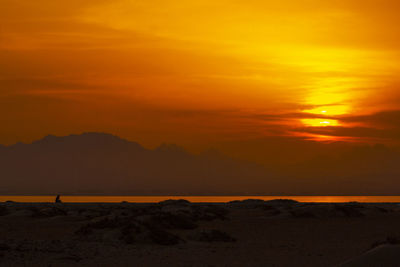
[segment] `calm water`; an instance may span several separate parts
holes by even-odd
[[[80,203],[101,202],[121,202],[123,201],[141,203],[149,203],[158,202],[169,199],[185,199],[192,202],[227,202],[235,200],[254,199],[270,200],[275,199],[291,199],[303,202],[349,202],[351,201],[375,203],[380,202],[396,202],[400,203],[400,196],[61,196],[61,200],[64,202],[76,202]],[[56,196],[0,196],[0,202],[4,202],[8,200],[19,202],[54,202]]]

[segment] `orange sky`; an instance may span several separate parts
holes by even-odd
[[[151,147],[167,141],[195,148],[211,143],[278,136],[312,139],[396,143],[400,142],[400,27],[400,2],[396,0],[345,0],[331,1],[309,0],[208,0],[190,1],[170,0],[166,1],[118,0],[59,1],[41,0],[0,0],[0,143],[11,144],[20,141],[29,142],[48,134],[62,135],[90,131],[110,132]]]

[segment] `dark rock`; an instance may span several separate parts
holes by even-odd
[[[149,221],[145,222],[149,227],[153,227],[153,226],[165,228],[170,229],[194,229],[198,227],[198,225],[194,222],[190,216],[182,214],[161,213],[152,216]]]
[[[207,221],[211,221],[217,219],[225,220],[227,219],[227,215],[229,212],[228,210],[222,207],[217,206],[213,206],[209,205],[211,206],[201,207],[194,207],[192,211],[192,216],[196,219],[194,220]]]
[[[228,209],[218,206],[214,205],[211,205],[204,207],[203,210],[205,213],[210,213],[214,215],[218,219],[224,220],[227,219],[227,216],[229,212]]]
[[[47,207],[39,209],[38,207],[31,206],[26,209],[32,212],[32,214],[31,216],[35,218],[42,218],[58,216],[65,216],[69,213],[63,209],[59,207]]]
[[[262,208],[266,211],[266,215],[271,216],[273,216],[278,215],[282,213],[282,211],[274,207],[270,206],[263,206]]]
[[[80,262],[83,258],[79,256],[75,255],[67,255],[69,256],[59,257],[58,260],[66,261],[64,260],[69,261]]]
[[[2,243],[0,243],[0,251],[4,251],[12,249],[11,248],[8,244]]]
[[[364,208],[362,207],[364,206],[347,205],[349,204],[341,205],[339,204],[334,206],[336,210],[341,212],[347,217],[361,217],[365,215],[359,210]]]
[[[144,227],[139,224],[140,223],[133,222],[129,224],[127,224],[121,228],[121,234],[119,239],[127,244],[133,244],[134,242],[141,241],[143,241],[143,235],[140,235],[145,231]],[[141,237],[140,240],[139,239],[138,237]]]
[[[298,201],[290,199],[273,199],[275,200],[270,200],[265,202],[266,204],[270,204],[287,205],[294,205],[299,203]]]
[[[183,199],[175,200],[169,199],[171,200],[167,200],[159,202],[160,205],[175,205],[186,206],[191,204],[192,203],[187,200]]]
[[[82,226],[77,230],[75,232],[76,235],[81,236],[85,236],[89,235],[93,232],[93,228],[91,228],[87,225],[83,225],[85,226]]]
[[[385,240],[381,241],[377,241],[375,242],[371,245],[371,249],[377,247],[381,245],[389,244],[390,245],[399,245],[400,243],[400,237],[396,235],[388,235]]]
[[[161,229],[157,228],[154,228],[150,229],[150,237],[153,242],[160,245],[167,245],[165,246],[171,245],[175,245],[183,241],[181,238],[176,235]]]
[[[318,217],[315,214],[310,211],[304,210],[294,210],[290,211],[290,213],[293,217],[298,218],[313,218]]]
[[[228,234],[219,230],[212,229],[214,230],[204,230],[194,236],[194,240],[204,242],[236,242],[236,239],[232,237]]]
[[[8,207],[0,206],[0,216],[4,216],[8,214],[9,214],[9,212],[7,208]]]
[[[312,204],[305,204],[301,206],[292,209],[288,212],[294,217],[299,218],[329,218],[350,217],[361,217],[365,214],[361,211],[365,208],[363,206],[344,204]]]
[[[228,204],[241,205],[261,205],[265,203],[265,201],[260,199],[247,199],[245,200],[236,200],[228,202]]]

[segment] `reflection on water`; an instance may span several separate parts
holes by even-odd
[[[169,199],[185,199],[191,202],[217,202],[215,203],[227,202],[235,200],[256,199],[268,200],[277,199],[291,199],[303,202],[351,202],[351,201],[375,203],[380,202],[400,202],[400,196],[61,196],[62,202],[87,203],[98,203],[105,202],[103,203],[121,202],[123,201],[141,203],[151,203],[158,202]],[[0,202],[10,201],[21,202],[54,202],[56,196],[0,196]]]

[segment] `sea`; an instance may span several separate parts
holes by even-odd
[[[173,199],[175,200],[180,199],[184,199],[196,203],[224,203],[236,200],[257,199],[265,200],[284,199],[290,199],[302,202],[309,202],[322,203],[326,202],[333,203],[354,202],[373,203],[400,203],[400,196],[89,196],[67,195],[61,195],[62,202],[71,203],[116,203],[121,202],[144,203],[155,203],[166,200]],[[0,202],[4,202],[8,201],[30,203],[37,203],[54,202],[56,195],[37,195],[33,196],[23,195],[2,195],[0,198]]]

